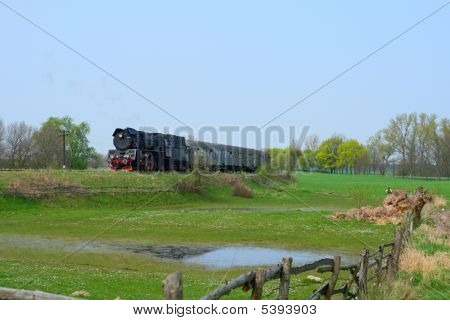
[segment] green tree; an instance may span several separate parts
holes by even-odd
[[[270,157],[270,167],[277,170],[287,170],[288,157],[287,150],[288,149],[278,148],[270,148],[266,150],[268,153]]]
[[[299,159],[299,165],[302,171],[311,171],[317,168],[318,166],[316,159],[316,152],[310,149],[305,149],[302,153]]]
[[[41,143],[36,146],[38,150],[41,148],[48,148],[47,142],[43,142],[42,130],[48,133],[53,137],[57,139],[52,142],[58,146],[54,148],[61,150],[59,153],[62,153],[62,136],[63,131],[67,132],[66,138],[67,148],[68,148],[66,156],[67,165],[71,168],[76,169],[87,169],[88,161],[96,157],[95,149],[89,146],[89,141],[87,137],[90,131],[90,128],[87,122],[83,122],[76,124],[72,118],[66,116],[61,118],[55,117],[51,117],[45,122],[42,125],[39,136],[42,140],[36,139],[36,141],[41,141]],[[56,155],[59,151],[55,151]]]
[[[337,166],[340,168],[350,169],[350,172],[353,173],[354,168],[357,162],[357,161],[361,164],[364,156],[366,152],[366,150],[358,141],[354,139],[350,139],[340,144],[338,148],[338,162]]]
[[[330,170],[333,174],[338,166],[338,150],[339,146],[343,143],[343,138],[335,136],[323,141],[320,145],[316,155],[316,159],[321,166],[326,169]]]

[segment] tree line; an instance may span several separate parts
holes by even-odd
[[[415,113],[401,114],[390,120],[388,125],[369,138],[366,144],[362,144],[355,139],[348,139],[339,135],[335,135],[319,143],[319,138],[315,135],[308,136],[301,149],[299,143],[294,141],[287,149],[267,149],[271,156],[272,167],[289,171],[297,169],[308,171],[323,171],[356,174],[378,174],[385,175],[388,171],[401,176],[419,176],[450,177],[450,121],[446,118],[439,119],[435,114]]]
[[[96,152],[94,148],[90,146],[87,136],[90,132],[90,128],[88,122],[82,122],[77,125],[71,117],[50,117],[38,128],[31,126],[24,122],[14,122],[7,125],[0,119],[0,168],[62,168],[63,166],[73,169],[85,169],[88,167],[98,167],[104,164],[104,156]]]

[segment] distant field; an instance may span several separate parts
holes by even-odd
[[[258,183],[252,175],[238,175],[253,191],[253,198],[241,198],[232,196],[233,187],[225,183],[207,184],[200,193],[170,191],[141,194],[106,194],[83,196],[57,196],[46,199],[27,199],[9,196],[0,196],[0,286],[45,290],[56,293],[68,294],[77,290],[88,290],[94,299],[121,297],[125,299],[161,299],[161,280],[171,271],[183,271],[186,298],[196,299],[219,284],[250,268],[240,267],[229,270],[210,270],[166,260],[155,259],[149,256],[120,252],[90,252],[82,249],[66,257],[67,251],[34,245],[30,239],[48,239],[58,241],[86,241],[95,237],[95,241],[120,244],[223,245],[247,245],[280,248],[320,250],[356,254],[366,245],[372,246],[391,241],[393,225],[381,226],[362,221],[332,221],[327,217],[334,209],[344,209],[360,205],[381,203],[386,185],[411,191],[420,184],[445,198],[450,199],[450,181],[423,181],[384,177],[298,173],[295,184],[277,179],[272,187]],[[85,187],[128,186],[170,188],[186,174],[139,174],[123,172],[81,172],[43,171],[39,173],[24,170],[24,172],[0,172],[0,189],[5,190],[12,180],[33,175],[51,176],[76,182]],[[305,297],[316,284],[298,285],[293,296]],[[22,240],[22,245],[6,241],[8,237]],[[236,292],[230,298],[248,297],[248,294]]]

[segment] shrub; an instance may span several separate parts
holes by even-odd
[[[179,181],[176,183],[175,187],[176,191],[181,192],[189,192],[198,193],[205,184],[205,180],[202,176],[198,168],[197,168],[192,171],[192,173],[184,177]]]
[[[242,181],[238,180],[233,183],[234,187],[233,194],[233,196],[237,196],[247,198],[252,198],[253,194],[252,189],[245,185]]]

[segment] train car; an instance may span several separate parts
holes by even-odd
[[[260,150],[213,143],[197,141],[189,141],[188,145],[191,150],[191,161],[194,161],[196,166],[204,167],[212,171],[221,171],[225,172],[238,171],[254,172],[265,163],[267,162],[267,154]]]
[[[130,128],[121,129],[117,128],[113,134],[113,143],[116,149],[110,150],[108,156],[110,170],[141,171],[147,172],[152,171],[184,171],[198,167],[212,171],[240,171],[253,172],[266,163],[268,163],[268,153],[254,149],[197,141],[186,141],[184,137],[174,135],[158,133],[151,133],[140,131]]]

